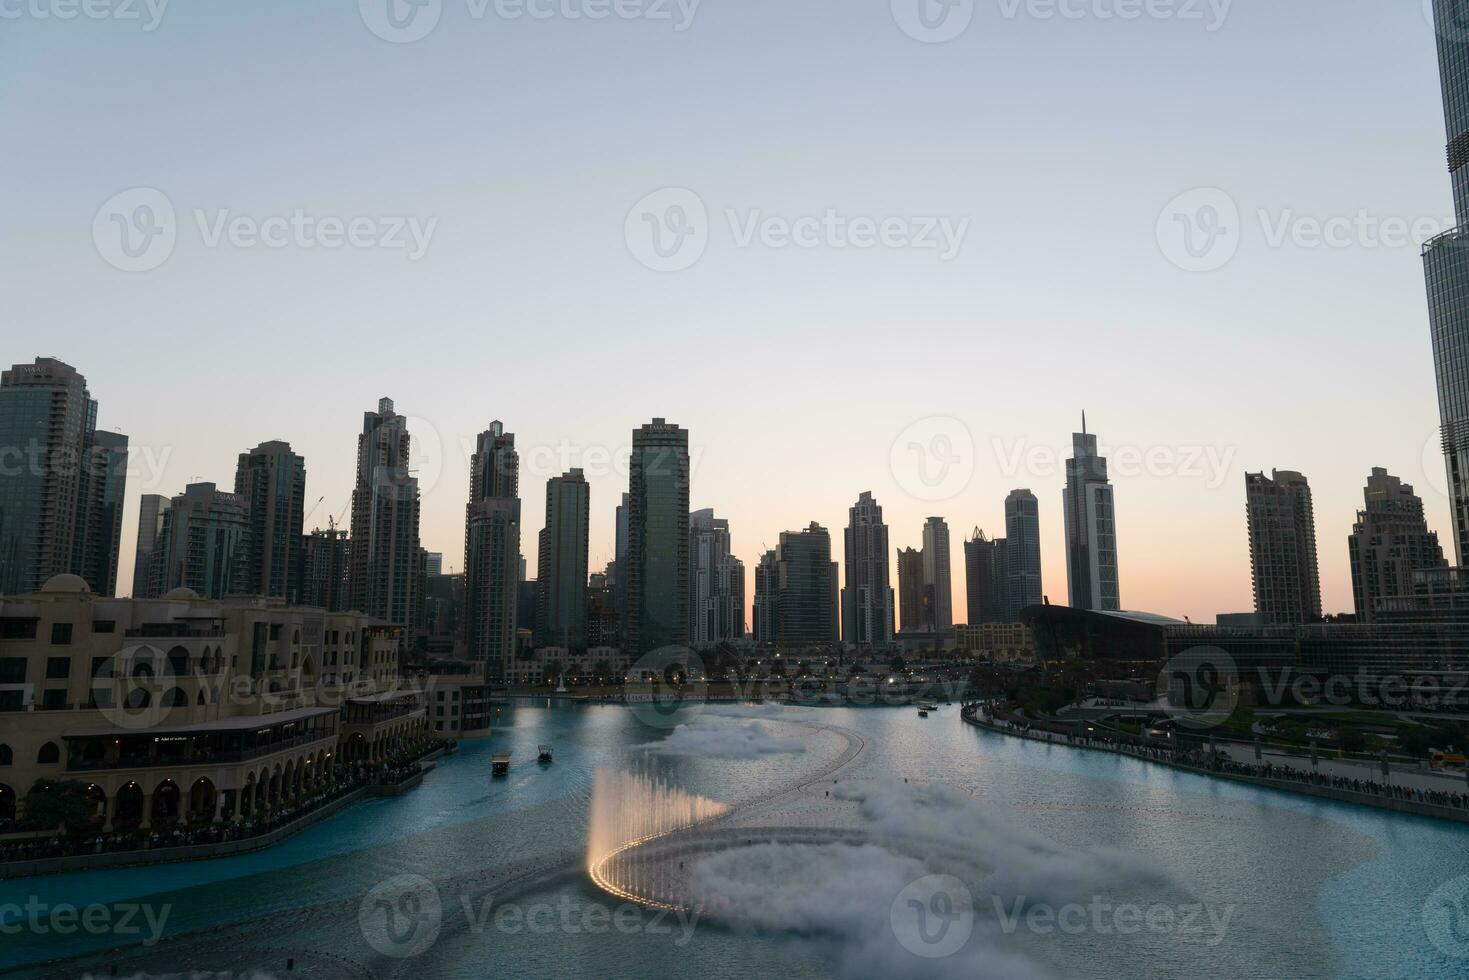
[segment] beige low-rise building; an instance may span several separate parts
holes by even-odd
[[[177,589],[158,599],[99,598],[75,575],[55,576],[33,595],[0,598],[0,833],[23,829],[27,794],[39,783],[84,783],[94,826],[107,830],[249,818],[330,786],[346,766],[386,761],[427,736],[421,694],[398,684],[397,628],[377,623],[359,613],[335,613],[249,596],[204,601],[189,589]]]
[[[954,626],[956,646],[963,652],[994,660],[1020,661],[1033,660],[1035,656],[1035,646],[1030,629],[1022,623],[987,623],[971,625],[958,625]]]

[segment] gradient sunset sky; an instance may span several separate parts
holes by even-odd
[[[1452,560],[1419,241],[1452,213],[1432,34],[1418,0],[1245,0],[1175,4],[1176,16],[1118,20],[1116,0],[1070,0],[1074,19],[1019,0],[974,2],[968,27],[946,43],[924,43],[902,30],[904,0],[711,0],[658,17],[570,18],[587,0],[558,0],[554,16],[509,18],[467,0],[443,0],[433,31],[409,44],[375,35],[373,2],[169,4],[152,31],[144,19],[0,19],[1,362],[56,356],[80,369],[100,404],[100,427],[126,432],[134,448],[118,591],[129,591],[139,494],[177,494],[192,479],[232,486],[236,454],[266,439],[287,439],[308,461],[308,529],[347,512],[361,414],[391,396],[419,442],[424,545],[459,570],[472,438],[496,418],[515,434],[522,455],[523,549],[532,573],[547,477],[583,465],[592,483],[591,567],[608,561],[632,428],[657,415],[689,428],[695,458],[691,504],[729,518],[752,596],[754,562],[782,531],[818,521],[832,531],[837,560],[848,507],[866,489],[883,505],[894,549],[920,545],[924,518],[941,514],[952,529],[956,620],[964,621],[962,539],[976,526],[1003,534],[1003,497],[1018,486],[1040,497],[1046,594],[1066,603],[1061,467],[1083,410],[1114,465],[1123,607],[1201,620],[1251,607],[1243,486],[1245,470],[1299,469],[1313,485],[1325,609],[1351,611],[1346,539],[1371,466],[1384,466],[1419,489]],[[258,220],[279,215],[436,221],[427,253],[415,261],[403,249],[210,246],[201,227],[225,212]],[[741,245],[742,222],[825,214],[851,219],[969,222],[957,257],[916,248]],[[645,266],[625,233],[634,204],[665,187],[689,189],[707,209],[707,250],[689,269],[661,273]],[[159,190],[176,210],[177,243],[164,263],[145,273],[117,269],[93,233],[104,204],[135,187]],[[1207,273],[1180,268],[1169,203],[1195,189],[1219,189],[1238,209],[1238,254]],[[1305,219],[1351,219],[1346,240],[1313,246]],[[1359,227],[1391,231],[1414,223],[1419,238],[1382,244]]]

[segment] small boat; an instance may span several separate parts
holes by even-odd
[[[538,761],[541,763],[551,763],[553,760],[553,747],[548,744],[541,744],[538,748]]]
[[[928,709],[924,708],[919,708],[918,713],[919,717],[926,718],[930,715]]]
[[[505,751],[495,753],[492,760],[492,774],[495,776],[504,776],[508,774],[508,770],[511,758],[511,752]]]

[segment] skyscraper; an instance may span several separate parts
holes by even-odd
[[[169,505],[169,498],[159,494],[143,494],[140,500],[140,507],[131,596],[135,598],[157,597],[158,593],[157,585],[152,579],[153,562],[151,557],[159,546],[163,525],[163,516]]]
[[[488,678],[501,681],[507,674],[510,660],[515,656],[521,569],[520,540],[521,503],[518,494],[519,461],[513,434],[505,433],[503,423],[494,420],[478,437],[471,463],[470,497],[466,512],[465,575],[465,632],[469,658],[484,662]]]
[[[251,535],[249,502],[243,495],[221,491],[212,483],[195,483],[187,486],[184,493],[173,498],[164,512],[160,543],[153,556],[158,568],[149,576],[156,583],[160,595],[180,587],[191,589],[204,599],[220,599],[228,595],[253,591],[249,574],[250,540]]]
[[[835,563],[831,562],[831,544],[829,531],[813,521],[804,531],[782,532],[777,550],[775,571],[776,611],[775,631],[778,646],[794,646],[833,642],[837,640],[837,575]]]
[[[933,629],[940,632],[951,630],[953,625],[952,604],[952,579],[949,531],[947,524],[941,517],[930,517],[925,524],[923,531],[923,548],[924,580],[931,596]]]
[[[1360,511],[1348,541],[1355,610],[1359,622],[1373,622],[1378,599],[1406,596],[1414,592],[1414,571],[1447,566],[1437,534],[1428,530],[1422,501],[1410,487],[1380,468],[1373,468],[1364,490],[1365,509]]]
[[[107,595],[114,591],[120,516],[110,508],[123,500],[127,438],[96,431],[97,403],[91,399],[84,376],[56,358],[36,358],[32,365],[18,364],[0,374],[0,457],[12,462],[0,485],[0,595],[32,593],[53,575],[68,573],[83,576],[95,593]]]
[[[923,552],[912,548],[898,551],[897,562],[899,586],[898,590],[901,615],[901,629],[905,632],[932,632],[934,628],[932,594],[932,588],[926,583]]]
[[[1039,524],[1037,499],[1029,489],[1015,489],[1008,495],[1005,504],[1007,534],[1005,547],[1007,618],[1008,622],[1019,622],[1019,612],[1028,606],[1040,604],[1043,598]]]
[[[690,514],[689,573],[689,646],[696,650],[704,650],[744,636],[744,564],[733,555],[728,520],[715,517],[713,509],[703,509]]]
[[[687,431],[659,417],[633,432],[629,494],[626,640],[629,654],[633,659],[665,647],[688,646],[689,506],[690,479]]]
[[[1469,25],[1463,0],[1433,0],[1438,56],[1447,133],[1447,161],[1452,184],[1457,227],[1425,244],[1423,252],[1441,424],[1441,446],[1445,457],[1454,530],[1455,552],[1459,566],[1469,562]]]
[[[298,577],[301,593],[300,604],[334,612],[347,610],[351,545],[346,530],[332,526],[326,530],[314,529],[310,534],[302,536]]]
[[[285,598],[294,604],[300,601],[300,549],[303,533],[306,473],[304,459],[292,451],[288,442],[269,441],[239,455],[235,480],[235,493],[248,500],[251,528],[245,589],[263,596]]]
[[[427,574],[431,577],[439,576],[443,575],[443,554],[440,552],[428,552],[427,557],[426,566]]]
[[[1106,459],[1098,455],[1096,435],[1087,433],[1084,413],[1081,433],[1073,433],[1073,456],[1066,461],[1066,483],[1063,494],[1069,598],[1069,605],[1074,608],[1107,611],[1120,611],[1120,599],[1113,491],[1108,481]]]
[[[779,638],[777,623],[777,566],[778,558],[776,550],[768,550],[761,556],[755,571],[755,586],[753,608],[753,624],[754,638],[758,643],[773,645],[777,643]]]
[[[98,595],[115,596],[119,558],[128,454],[128,438],[121,434],[100,430],[95,432],[93,442],[89,450],[89,465],[83,475],[86,513],[79,572]]]
[[[1247,515],[1255,609],[1262,625],[1293,625],[1319,620],[1322,613],[1312,495],[1306,477],[1291,471],[1272,471],[1270,478],[1261,473],[1246,473]]]
[[[415,628],[414,617],[420,606],[419,525],[420,500],[418,482],[410,470],[410,438],[406,418],[396,413],[391,399],[382,398],[377,411],[364,413],[363,428],[358,440],[356,481],[353,493],[350,543],[351,559],[349,574],[351,608],[395,625]]]
[[[997,604],[995,542],[986,537],[984,531],[976,527],[972,535],[964,544],[966,579],[967,621],[971,626],[1004,621],[1003,604]]]
[[[571,469],[567,473],[548,480],[546,490],[545,524],[539,536],[536,613],[534,630],[536,647],[558,646],[573,650],[585,650],[587,599],[590,502],[589,488],[582,469]]]
[[[849,511],[849,522],[845,532],[845,555],[846,587],[841,591],[842,639],[848,644],[860,647],[882,647],[892,644],[894,637],[894,594],[890,585],[889,544],[888,526],[883,522],[882,509],[870,492],[863,492]]]

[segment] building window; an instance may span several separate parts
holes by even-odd
[[[16,712],[24,709],[23,692],[19,690],[0,691],[0,712]]]
[[[100,634],[109,634],[115,632],[115,621],[95,621],[93,624],[93,632]]]
[[[19,657],[5,657],[0,659],[0,684],[25,684],[27,658]]]
[[[0,622],[0,640],[34,640],[36,636],[36,621],[32,619],[10,618],[2,618]]]
[[[56,645],[66,645],[72,642],[72,623],[53,623],[51,630],[51,644]]]
[[[37,757],[37,764],[42,765],[55,764],[59,762],[60,754],[58,746],[52,742],[47,742],[41,748]]]
[[[4,744],[0,744],[0,766],[11,766],[13,763],[13,753],[10,747]]]
[[[64,679],[69,678],[70,674],[71,657],[49,657],[47,660],[46,679]]]
[[[43,695],[43,707],[50,710],[63,709],[68,706],[67,699],[67,691],[64,689],[47,689]]]

